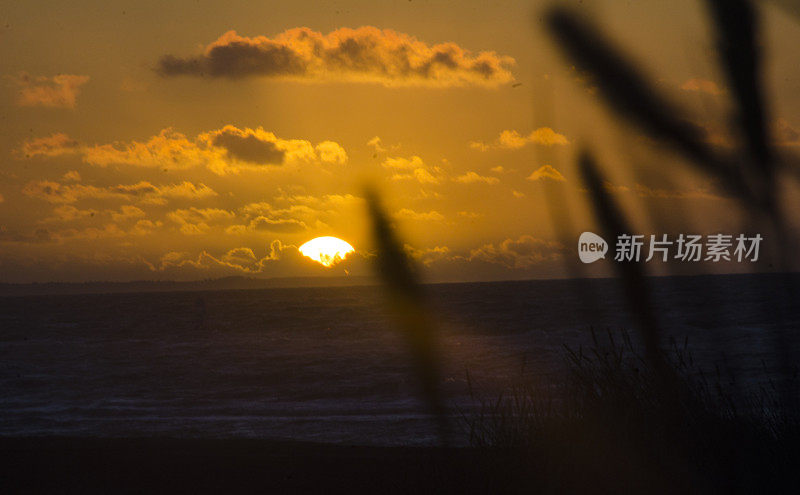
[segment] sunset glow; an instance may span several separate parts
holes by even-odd
[[[373,186],[413,262],[424,267],[424,279],[433,283],[573,277],[578,258],[572,246],[583,231],[600,232],[578,162],[583,150],[597,158],[605,191],[628,212],[628,221],[641,234],[739,232],[745,211],[732,207],[729,192],[682,153],[665,153],[661,139],[609,112],[591,78],[584,77],[542,21],[548,2],[460,2],[457,10],[448,2],[238,2],[234,5],[178,0],[159,6],[159,18],[175,22],[155,23],[150,8],[132,9],[111,1],[102,23],[86,19],[87,2],[64,2],[57,14],[43,16],[38,2],[18,2],[3,23],[0,141],[0,283],[23,283],[161,280],[191,281],[232,277],[267,279],[317,277],[333,264],[355,277],[372,277],[371,223],[364,195],[365,186]],[[618,40],[631,60],[653,60],[642,72],[658,82],[664,99],[683,109],[693,138],[705,147],[731,148],[737,138],[727,132],[731,90],[710,55],[696,47],[710,45],[707,14],[690,0],[670,2],[582,2],[603,7],[578,9],[601,26],[616,26],[608,37]],[[791,49],[800,39],[800,30],[774,16],[763,20],[770,37],[770,98],[776,109],[765,119],[776,156],[800,150],[800,94],[795,87],[799,72]],[[349,241],[348,250],[297,251],[308,240],[330,235]],[[742,265],[703,262],[677,265],[679,271],[724,273],[742,269]],[[588,276],[613,276],[609,262],[582,266]],[[791,183],[780,202],[800,202],[800,188]],[[664,275],[673,267],[651,261],[646,271]],[[686,218],[647,212],[690,211]]]
[[[401,493],[791,493],[797,491],[800,331],[800,0],[589,0],[199,1],[11,1],[0,7],[0,435],[2,493],[162,493]]]

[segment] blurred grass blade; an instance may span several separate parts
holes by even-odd
[[[422,289],[411,263],[393,229],[376,193],[368,188],[365,195],[372,223],[372,231],[377,252],[376,267],[380,278],[387,291],[389,304],[411,352],[420,387],[422,397],[436,421],[440,439],[443,445],[449,445],[450,427],[444,400],[440,388],[440,357],[437,346],[435,328],[429,316]]]
[[[632,62],[627,61],[597,28],[579,16],[561,7],[554,7],[547,14],[547,25],[551,33],[568,56],[580,68],[591,74],[605,100],[616,112],[656,138],[670,143],[678,150],[692,159],[697,166],[717,179],[732,192],[741,195],[749,195],[746,186],[737,170],[715,152],[702,138],[696,127],[683,117],[684,113],[666,101],[649,84]]]
[[[748,0],[707,0],[716,29],[717,43],[722,66],[726,73],[738,110],[738,124],[754,161],[753,164],[761,167],[763,173],[770,174],[773,160],[768,134],[766,114],[761,83],[761,59],[757,44],[757,15]]]
[[[665,362],[659,347],[659,330],[657,321],[649,295],[649,291],[639,264],[634,262],[619,262],[613,264],[621,281],[624,293],[638,322],[639,327],[645,347],[645,355],[657,372],[663,373],[666,368]],[[580,155],[579,162],[579,169],[582,179],[590,194],[594,210],[601,227],[605,239],[612,243],[616,240],[618,235],[632,233],[624,217],[604,188],[602,179],[593,158],[587,151],[583,150]]]

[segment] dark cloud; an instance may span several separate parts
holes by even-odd
[[[285,157],[285,151],[278,148],[274,142],[262,140],[252,134],[246,134],[224,131],[213,137],[212,144],[215,146],[225,148],[230,156],[241,160],[259,164],[282,164]]]
[[[0,226],[0,243],[18,243],[35,244],[51,242],[55,240],[53,236],[49,230],[44,228],[38,228],[32,233],[28,233],[8,230],[4,227]]]
[[[249,225],[250,229],[260,231],[264,231],[284,233],[291,233],[303,231],[307,228],[303,222],[293,219],[273,219],[262,216],[259,216],[252,220]]]
[[[355,82],[375,82],[390,86],[424,85],[429,86],[495,86],[515,80],[508,68],[515,63],[513,58],[488,51],[473,54],[454,43],[444,43],[430,46],[407,34],[370,27],[363,27],[355,29],[342,28],[325,35],[306,28],[289,29],[273,38],[264,36],[244,37],[231,30],[206,47],[201,55],[186,57],[165,54],[158,62],[156,71],[163,76],[176,76],[180,75],[222,77],[235,79],[255,76],[272,77],[287,77],[321,81],[332,80]]]
[[[199,57],[182,58],[171,55],[166,55],[159,60],[157,71],[163,76],[186,75],[237,78],[251,76],[263,76],[300,75],[305,72],[305,64],[298,54],[288,47],[275,44],[262,44],[256,45],[245,42],[232,42],[224,45],[211,46],[203,56]]]

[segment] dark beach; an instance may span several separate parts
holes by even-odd
[[[3,438],[0,442],[0,490],[4,493],[416,493],[493,493],[489,478],[480,474],[475,467],[476,450],[415,447],[367,447],[259,440],[168,439],[164,438],[115,439],[48,437],[44,438]]]
[[[624,320],[621,297],[608,289],[611,280],[519,282],[428,286],[443,323],[444,389],[455,405],[451,418],[458,448],[441,448],[432,422],[415,396],[407,350],[383,317],[379,300],[370,287],[163,293],[0,297],[3,337],[0,404],[0,493],[531,493],[683,493],[688,485],[744,494],[759,486],[764,493],[783,493],[784,486],[795,482],[798,431],[795,409],[787,407],[783,416],[771,414],[782,397],[782,374],[764,331],[786,338],[792,349],[798,345],[792,334],[799,311],[790,299],[774,294],[774,275],[652,279],[670,339],[663,342],[686,388],[677,424],[666,423],[664,393],[642,368],[635,341],[625,345]],[[582,295],[605,292],[604,304],[583,317]],[[785,324],[762,319],[763,313],[787,315]],[[713,374],[720,355],[728,356],[722,375]],[[524,388],[516,388],[521,364],[525,366]],[[584,349],[576,361],[563,348]],[[669,342],[692,343],[674,353]],[[535,312],[543,322],[529,329]],[[592,322],[609,331],[591,332]]]

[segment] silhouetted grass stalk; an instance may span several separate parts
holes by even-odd
[[[695,366],[686,340],[681,346],[673,343],[667,361],[682,389],[678,406],[680,425],[662,421],[665,396],[649,360],[639,352],[627,333],[616,335],[608,331],[608,344],[600,345],[593,330],[593,345],[588,348],[565,349],[569,373],[563,387],[554,392],[551,386],[542,386],[532,379],[514,386],[496,398],[475,397],[480,403],[479,411],[463,416],[471,444],[487,451],[487,456],[512,459],[515,466],[524,466],[522,472],[507,472],[515,487],[590,493],[613,493],[625,490],[664,493],[776,492],[796,481],[794,466],[800,465],[800,416],[796,410],[777,414],[775,408],[782,405],[777,389],[772,385],[750,393],[745,401],[738,401],[718,369],[710,376]]]

